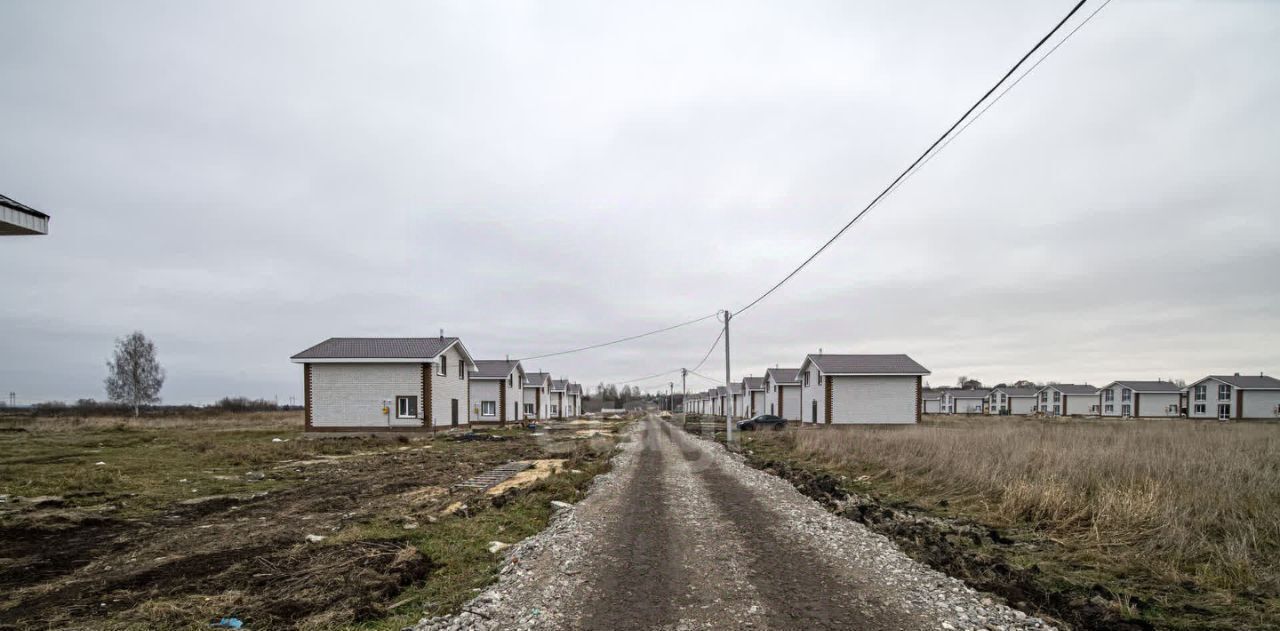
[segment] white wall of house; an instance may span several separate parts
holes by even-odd
[[[1221,401],[1219,399],[1219,387],[1222,383],[1211,378],[1188,386],[1188,417],[1193,418],[1219,418],[1218,403],[1232,403],[1231,398]],[[1203,399],[1197,399],[1197,386],[1201,386],[1205,389]],[[1231,388],[1232,394],[1234,394],[1234,388]]]
[[[482,422],[497,422],[502,419],[501,402],[502,391],[507,387],[505,380],[471,379],[471,390],[470,420]],[[488,415],[483,414],[484,410],[484,402],[491,402],[493,407],[492,414]],[[508,420],[510,420],[510,403],[508,403]]]
[[[1243,395],[1242,418],[1251,419],[1280,419],[1280,414],[1277,414],[1277,406],[1280,406],[1280,391],[1274,390],[1245,390]]]
[[[918,397],[916,376],[832,376],[832,423],[885,424],[915,423]],[[820,414],[819,423],[824,421]]]
[[[766,413],[766,409],[764,404],[765,400],[765,393],[762,391],[751,391],[751,403],[748,411],[748,415],[753,416]]]
[[[547,414],[549,407],[548,396],[546,387],[542,386],[538,387],[527,387],[523,388],[524,396],[523,402],[528,405],[533,405],[533,414],[523,414],[524,418],[531,420],[544,420],[548,418]],[[538,394],[541,393],[540,402]]]
[[[922,401],[922,413],[927,414],[941,414],[941,399],[926,399]]]
[[[1162,417],[1174,417],[1179,416],[1180,395],[1176,393],[1142,393],[1131,390],[1129,401],[1124,400],[1124,391],[1126,387],[1119,383],[1109,388],[1105,388],[1100,391],[1100,415],[1107,417],[1136,416],[1157,418]],[[1108,400],[1108,391],[1112,399]],[[1128,414],[1124,406],[1128,406]]]
[[[980,397],[976,398],[962,396],[958,397],[953,396],[951,399],[952,404],[951,409],[952,413],[961,414],[978,414],[983,412],[983,405],[984,399]]]
[[[518,369],[502,383],[507,392],[506,400],[507,404],[508,412],[507,420],[518,422],[523,420],[523,398],[524,394],[523,381],[523,377]]]
[[[1028,415],[1032,413],[1035,405],[1035,396],[1025,396],[1023,397],[1010,397],[1009,404],[1011,414],[1020,415]]]
[[[1100,398],[1099,394],[1089,395],[1080,395],[1064,395],[1064,405],[1062,414],[1069,415],[1096,415],[1099,408]]]
[[[318,427],[414,427],[423,425],[424,405],[421,399],[422,384],[421,365],[417,363],[408,364],[390,363],[312,363],[311,371],[312,425]],[[396,419],[396,396],[411,396],[418,399],[416,419]],[[389,415],[381,412],[385,404],[389,409]]]
[[[803,423],[814,423],[823,424],[825,417],[825,383],[819,383],[820,371],[813,363],[809,363],[808,367],[800,373],[799,377],[801,381],[801,414]],[[805,374],[808,374],[808,384],[805,385]]]
[[[463,357],[455,345],[441,354],[439,361],[447,363],[446,375],[440,376],[437,364],[432,364],[431,369],[435,371],[431,379],[433,425],[439,427],[452,425],[452,402],[456,400],[458,407],[458,424],[468,424],[468,385],[470,368],[464,366],[460,371],[459,362]]]

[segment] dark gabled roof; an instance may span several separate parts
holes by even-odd
[[[771,368],[766,370],[766,375],[776,384],[784,385],[799,384],[799,368]]]
[[[553,379],[551,383],[550,391],[566,391],[568,383],[567,380],[561,379],[557,380]]]
[[[1159,381],[1118,380],[1112,383],[1121,385],[1136,392],[1143,393],[1180,393],[1182,388],[1171,382]]]
[[[568,394],[573,394],[582,395],[582,388],[581,384],[575,383],[569,383],[567,389]]]
[[[806,362],[813,362],[824,374],[835,375],[866,375],[883,374],[906,375],[924,375],[931,374],[928,370],[904,354],[811,354],[806,357]]]
[[[715,392],[717,396],[725,396],[727,393],[725,386],[719,386],[715,388]]]
[[[46,220],[50,218],[47,214],[32,208],[5,196],[0,193],[0,206],[2,206]]]
[[[459,340],[455,337],[429,337],[425,338],[330,338],[293,356],[292,359],[430,359],[435,357]]]
[[[941,399],[944,391],[935,389],[925,388],[921,390],[921,398],[925,400]]]
[[[763,377],[747,377],[742,380],[748,390],[763,390]]]
[[[985,398],[990,395],[991,390],[989,389],[951,389],[946,392],[953,398]]]
[[[1032,397],[1036,395],[1041,388],[1035,387],[997,387],[992,389],[992,391],[999,391],[1004,393],[1010,397]]]
[[[475,362],[477,369],[471,373],[471,378],[478,379],[506,379],[521,363],[517,360],[476,360]]]
[[[542,387],[544,384],[550,377],[549,373],[539,372],[530,373],[526,372],[524,386],[529,387]]]
[[[1067,395],[1097,395],[1099,392],[1099,388],[1089,385],[1067,384],[1051,384],[1045,387],[1055,389]]]
[[[1240,389],[1280,389],[1280,381],[1273,377],[1260,375],[1211,375],[1207,378],[1215,379]]]
[[[739,383],[729,383],[729,389],[732,394],[739,395],[743,394],[743,384]]]

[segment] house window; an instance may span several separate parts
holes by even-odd
[[[1218,418],[1224,420],[1230,418],[1230,404],[1218,404]]]
[[[458,380],[465,380],[465,367],[464,360],[458,359]]]
[[[447,360],[442,357],[438,363],[437,368],[437,376],[447,376]]]
[[[481,401],[480,407],[481,411],[481,416],[496,416],[496,402],[492,401]]]
[[[1206,400],[1207,396],[1207,386],[1202,384],[1195,386],[1194,397],[1196,401],[1202,401]]]
[[[1109,402],[1114,401],[1114,390],[1108,389],[1103,391],[1104,401]]]
[[[1131,407],[1128,403],[1121,406],[1121,414],[1124,416],[1131,416]]]
[[[535,414],[535,407],[533,403],[524,403],[524,414],[531,415]]]
[[[1061,392],[1055,391],[1053,393],[1053,401],[1056,403],[1061,401]]]
[[[1219,400],[1230,400],[1231,392],[1231,386],[1224,384],[1218,386],[1218,396]]]
[[[1206,404],[1194,404],[1194,413],[1201,414],[1206,412]]]
[[[1040,396],[1040,399],[1041,403],[1047,403],[1048,401],[1048,393],[1046,392],[1042,392]]]
[[[1053,407],[1053,413],[1054,415],[1058,415],[1061,413],[1060,409],[1060,405],[1056,404]]]
[[[803,378],[804,386],[808,387],[810,384],[810,373],[806,371]]]
[[[401,396],[396,398],[397,406],[397,418],[417,418],[417,396]]]
[[[1104,409],[1106,413],[1113,413],[1114,411],[1114,405],[1113,405],[1107,404],[1109,405],[1105,405]]]
[[[509,387],[513,387],[514,385],[514,380],[513,375],[509,375],[508,381]]]
[[[1132,390],[1127,388],[1122,390],[1122,401],[1131,401],[1132,397]]]
[[[558,415],[558,413],[559,409],[557,404],[552,404],[550,407],[550,411],[552,415]]]

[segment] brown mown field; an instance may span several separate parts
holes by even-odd
[[[848,491],[876,496],[923,514],[965,519],[1027,536],[1001,554],[1001,561],[1033,568],[1064,588],[1097,594],[1119,619],[1141,620],[1162,628],[1275,628],[1280,617],[1280,425],[1272,423],[1227,423],[1175,420],[1129,421],[938,418],[908,427],[805,428],[798,431],[758,433],[744,444],[758,465],[778,463],[832,473]]]

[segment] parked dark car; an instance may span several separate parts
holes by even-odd
[[[782,430],[786,425],[787,421],[780,417],[774,415],[762,414],[755,417],[737,422],[738,429],[744,431],[751,431],[758,428],[762,429],[771,427],[776,430]]]

